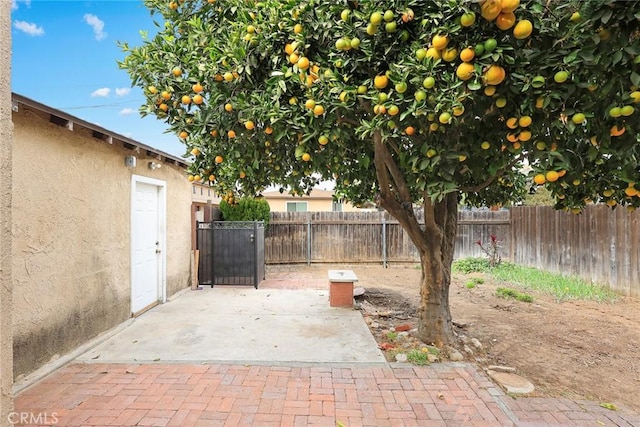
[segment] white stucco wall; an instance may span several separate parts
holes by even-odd
[[[112,145],[92,137],[90,131],[78,127],[73,131],[48,122],[44,116],[23,109],[14,115],[14,189],[13,222],[14,318],[14,371],[16,375],[27,374],[57,355],[70,351],[78,345],[130,317],[130,281],[131,175],[135,174],[165,181],[167,190],[167,276],[167,296],[189,286],[190,268],[190,219],[191,187],[182,168],[166,163],[159,169],[151,171],[147,165],[153,159],[142,153],[136,153],[116,143]],[[124,158],[128,155],[136,155],[137,168],[125,167]]]

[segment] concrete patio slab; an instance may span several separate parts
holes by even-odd
[[[156,307],[135,319],[126,327],[78,358],[78,362],[120,363],[171,362],[205,363],[210,362],[263,363],[276,364],[280,363],[367,364],[386,364],[385,359],[359,312],[348,308],[333,308],[329,306],[328,291],[316,289],[295,290],[216,287],[187,292],[167,303]]]

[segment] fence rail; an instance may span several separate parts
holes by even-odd
[[[566,274],[573,274],[595,283],[608,284],[613,291],[626,295],[640,296],[640,211],[630,212],[623,209],[611,210],[604,206],[588,206],[581,215],[574,215],[544,207],[518,207],[507,210],[463,210],[459,212],[455,259],[483,255],[476,241],[489,242],[491,234],[502,241],[504,257],[518,264]],[[265,235],[265,262],[269,264],[288,263],[361,263],[418,262],[420,258],[415,247],[397,221],[384,212],[334,212],[274,213]]]

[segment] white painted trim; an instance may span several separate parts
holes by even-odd
[[[159,279],[159,294],[161,303],[167,302],[166,269],[167,262],[166,237],[167,232],[166,228],[167,218],[166,193],[166,181],[133,174],[131,178],[130,213],[130,312],[133,299],[133,283],[134,279],[133,268],[133,255],[135,251],[133,235],[134,213],[136,186],[139,183],[149,184],[158,187],[158,207],[159,237],[161,253]]]

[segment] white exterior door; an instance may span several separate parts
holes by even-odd
[[[165,294],[164,279],[164,235],[165,225],[163,197],[164,193],[164,183],[142,177],[134,177],[132,184],[132,220],[131,237],[132,241],[131,278],[131,313],[135,314],[158,303],[164,301]]]

